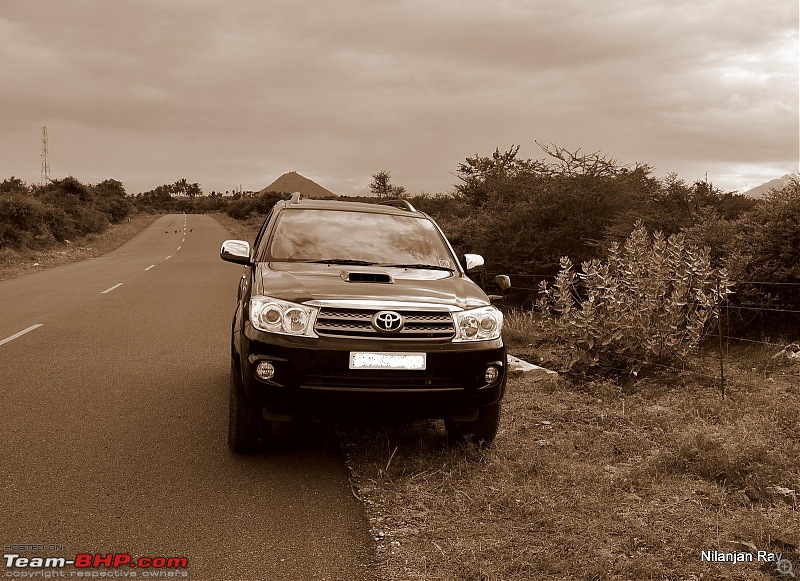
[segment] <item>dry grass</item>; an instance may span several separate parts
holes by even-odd
[[[555,338],[542,329],[540,325],[541,314],[532,311],[509,309],[504,313],[503,338],[510,351],[519,357],[525,360],[552,370],[561,370],[563,359],[561,351]]]
[[[264,216],[252,217],[246,221],[237,220],[223,213],[214,213],[210,215],[229,231],[234,238],[247,241],[252,245],[259,230],[263,222]]]
[[[69,243],[60,243],[41,249],[20,249],[0,248],[0,280],[12,278],[47,268],[59,266],[103,255],[117,248],[134,237],[157,219],[160,215],[140,214],[131,218],[130,222],[126,221],[116,225],[111,225],[102,234],[92,234],[77,238]]]
[[[730,368],[731,379],[739,382],[724,401],[714,385],[691,373],[660,375],[622,387],[609,381],[574,383],[562,378],[514,378],[510,383],[500,431],[493,448],[484,453],[472,448],[447,448],[441,422],[418,422],[409,425],[346,427],[343,440],[357,493],[362,497],[376,538],[382,579],[478,580],[539,579],[764,579],[757,564],[701,563],[700,550],[732,551],[737,541],[785,553],[800,542],[797,498],[784,490],[800,491],[800,441],[797,420],[800,409],[800,364],[767,381],[747,369]]]

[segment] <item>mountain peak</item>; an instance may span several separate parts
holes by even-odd
[[[336,197],[336,194],[321,186],[312,180],[303,176],[295,171],[290,171],[282,175],[270,184],[261,190],[259,193],[268,191],[283,192],[289,194],[296,192],[300,192],[301,196],[309,198],[322,198],[332,196]]]
[[[774,189],[780,189],[789,184],[792,180],[796,180],[800,179],[800,173],[796,172],[788,173],[779,178],[774,179],[743,192],[744,195],[751,198],[761,198]]]

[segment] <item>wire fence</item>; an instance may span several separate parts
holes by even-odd
[[[800,378],[800,308],[783,308],[772,301],[767,304],[758,304],[754,302],[736,303],[726,296],[717,313],[714,330],[706,339],[714,342],[713,349],[707,349],[706,353],[715,353],[718,362],[712,367],[707,360],[700,362],[687,362],[681,366],[630,358],[629,362],[678,374],[685,374],[704,379],[718,387],[723,398],[732,387],[748,388],[758,381],[769,380],[774,372],[787,373],[782,365],[790,358],[798,363],[788,368],[788,373]],[[509,275],[516,293],[507,293],[508,301],[503,301],[502,306],[505,311],[522,315],[538,316],[535,301],[540,289],[529,284],[534,279],[550,281],[554,279],[554,275],[530,274]],[[730,281],[732,287],[767,287],[796,288],[800,293],[800,282],[752,281]],[[773,322],[780,317],[778,328],[769,328],[770,322],[759,321],[757,325],[733,324],[731,318],[745,316],[766,317]]]

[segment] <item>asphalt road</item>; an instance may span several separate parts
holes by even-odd
[[[363,510],[351,494],[343,461],[329,429],[314,425],[291,426],[279,440],[279,449],[262,456],[242,457],[231,454],[226,445],[230,326],[240,268],[218,258],[220,243],[230,235],[212,217],[201,215],[165,215],[133,240],[107,256],[0,282],[0,540],[5,554],[14,553],[24,557],[69,557],[77,553],[126,553],[136,557],[188,557],[187,579],[352,580],[371,579],[372,544]],[[63,549],[19,551],[11,545],[62,545]],[[120,567],[115,578],[136,573],[140,579],[148,570]],[[0,570],[33,573],[35,568],[6,568],[5,558]],[[67,566],[66,578],[78,570]]]

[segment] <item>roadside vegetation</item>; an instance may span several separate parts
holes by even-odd
[[[138,214],[131,199],[120,182],[110,179],[94,185],[86,185],[71,177],[53,181],[44,186],[26,184],[14,177],[0,181],[0,280],[102,255],[120,246],[140,232],[157,217],[149,214]]]
[[[0,183],[0,248],[44,248],[57,242],[63,243],[81,236],[101,233],[111,224],[118,224],[134,214],[134,208],[121,183],[115,180],[106,180],[96,185],[86,185],[71,177],[52,181],[43,186],[27,184],[13,177]]]
[[[158,215],[141,214],[131,217],[130,222],[126,221],[111,225],[99,234],[90,233],[62,243],[53,243],[44,247],[0,248],[0,280],[6,279],[33,273],[42,269],[55,267],[105,255],[121,246],[133,238],[158,218]]]
[[[800,183],[795,182],[757,201],[732,192],[724,192],[701,180],[688,184],[673,174],[659,180],[647,164],[624,165],[600,153],[583,153],[552,145],[542,147],[543,159],[522,159],[517,145],[485,155],[475,154],[457,165],[453,190],[445,195],[412,194],[391,182],[391,172],[383,168],[373,176],[371,199],[403,195],[417,207],[431,214],[443,228],[458,251],[482,253],[493,272],[510,274],[515,283],[506,303],[530,309],[539,297],[538,281],[555,278],[566,255],[575,265],[606,258],[613,243],[622,244],[639,222],[651,236],[659,231],[665,238],[682,233],[686,244],[709,248],[710,267],[726,269],[730,280],[736,284],[731,300],[742,304],[800,309],[800,287],[775,284],[800,281],[800,249],[797,224],[800,219]],[[204,193],[198,184],[184,179],[130,196],[119,181],[111,180],[87,186],[70,177],[41,186],[25,184],[11,177],[0,184],[0,248],[39,248],[80,235],[97,233],[135,213],[192,212],[224,213],[240,221],[259,220],[285,192]],[[777,322],[762,313],[745,313],[740,322],[743,327]],[[769,281],[772,289],[745,283]]]
[[[611,241],[607,260],[594,259],[583,263],[578,275],[568,257],[562,257],[561,268],[551,287],[545,280],[540,283],[540,298],[535,305],[542,314],[541,326],[559,348],[564,370],[577,365],[637,374],[648,365],[677,365],[696,350],[731,289],[724,269],[711,269],[708,250],[686,243],[683,234],[674,234],[667,239],[659,231],[651,238],[640,221],[622,246]]]
[[[757,201],[700,181],[688,184],[674,175],[658,179],[647,164],[625,166],[603,155],[542,145],[544,159],[521,159],[518,146],[468,158],[454,171],[458,181],[449,195],[407,194],[384,169],[373,176],[372,193],[380,199],[402,195],[436,219],[458,251],[482,253],[492,272],[510,274],[515,286],[502,303],[507,313],[503,336],[511,353],[562,374],[511,377],[498,436],[492,448],[448,447],[441,422],[342,426],[341,441],[351,469],[353,492],[364,504],[377,545],[381,579],[475,580],[548,579],[763,579],[759,565],[701,562],[701,550],[797,553],[800,537],[797,496],[800,491],[800,358],[773,357],[780,346],[800,340],[800,183],[795,181]],[[264,216],[284,192],[203,195],[198,185],[183,179],[131,197],[115,180],[84,186],[72,178],[32,187],[13,178],[0,184],[0,257],[32,257],[80,236],[100,236],[110,224],[125,225],[127,218],[169,212],[211,212],[237,237],[252,241]],[[725,384],[717,371],[723,317],[726,333],[745,340],[725,345]]]

